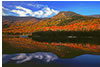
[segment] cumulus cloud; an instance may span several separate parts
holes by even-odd
[[[27,13],[32,14],[32,10],[19,6],[16,6],[16,9],[21,9],[25,11]]]
[[[52,9],[48,8],[50,7],[46,7],[41,10],[33,12],[32,16],[41,17],[43,18],[46,17],[50,16],[55,15],[58,13],[59,13],[59,11]]]
[[[12,10],[12,12],[16,13],[20,16],[28,16],[25,14],[28,14],[24,11],[18,10]]]
[[[32,14],[32,10],[19,6],[16,6],[16,10],[10,10],[15,13],[16,13],[20,16],[27,16],[27,14],[31,14],[30,15]]]
[[[41,10],[33,12],[32,16],[40,17],[45,13]]]
[[[15,9],[11,10],[10,10],[6,8],[2,7],[2,9],[16,14],[19,16],[32,16],[40,18],[51,17],[54,15],[57,15],[55,14],[59,13],[59,11],[54,9],[48,8],[50,7],[45,7],[40,10],[34,11],[33,11],[30,9],[20,6],[16,6]],[[2,13],[3,15],[7,15],[8,14],[3,11]]]

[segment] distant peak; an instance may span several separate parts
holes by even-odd
[[[64,13],[73,13],[77,14],[75,12],[69,11],[63,11],[59,12],[59,14]]]
[[[69,11],[62,11],[59,13],[73,13],[75,12]]]
[[[77,15],[80,15],[76,13],[71,11],[62,11],[57,14],[58,15],[63,15],[69,17]]]

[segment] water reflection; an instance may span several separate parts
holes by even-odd
[[[29,65],[36,64],[63,64],[63,67],[65,64],[65,67],[67,66],[70,67],[96,67],[100,66],[100,62],[99,64],[100,60],[100,56],[98,55],[89,55],[87,54],[75,57],[76,58],[68,59],[62,59],[58,57],[54,54],[50,52],[39,52],[35,53],[24,53],[10,54],[3,54],[3,64],[31,64]]]
[[[55,60],[59,58],[54,54],[49,52],[38,52],[36,53],[24,53],[10,54],[3,54],[3,64],[8,63],[8,62],[11,63],[17,63],[18,64],[23,63],[29,61],[35,61],[33,59],[38,59],[40,61],[49,63],[48,62],[56,61]],[[9,62],[11,61],[16,61],[14,62]],[[35,63],[36,63],[37,62],[35,62]]]
[[[53,42],[57,42],[60,43],[58,42],[67,43],[65,42],[70,43],[88,43],[93,44],[100,45],[100,40],[99,42],[100,38],[99,39],[100,35],[100,31],[89,31],[91,32],[82,31],[84,32],[80,31],[39,31],[41,32],[36,32],[32,33],[32,36],[31,36],[33,40],[39,41],[42,42],[49,42],[49,43]]]
[[[54,53],[61,58],[72,58],[80,55],[87,54],[100,54],[100,45],[98,44],[99,45],[87,43],[67,43],[57,42],[59,43],[55,42],[41,42],[33,40],[30,38],[25,38],[27,37],[23,38],[19,37],[20,38],[12,37],[14,38],[9,38],[3,37],[3,53],[22,53],[22,52],[26,53],[29,52],[27,53],[33,52],[31,53],[35,52],[39,52],[43,51],[50,52]]]

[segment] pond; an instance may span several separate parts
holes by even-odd
[[[54,64],[58,65],[57,67],[59,66],[62,67],[62,65],[66,67],[66,66],[71,67],[96,67],[100,66],[100,43],[98,39],[99,38],[80,38],[82,39],[76,38],[67,38],[63,43],[63,40],[61,41],[58,40],[58,41],[53,40],[49,41],[45,39],[45,40],[41,38],[40,40],[39,37],[28,37],[27,35],[25,36],[3,36],[2,43],[3,41],[3,56],[2,54],[3,60],[2,58],[3,62],[3,66],[5,66],[9,64],[12,66],[14,65],[12,64],[23,64],[23,65],[27,64],[31,65],[38,64]],[[61,64],[61,66],[59,65],[57,64]]]

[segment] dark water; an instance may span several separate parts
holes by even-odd
[[[3,66],[6,67],[4,66],[10,67],[14,65],[15,66],[17,64],[21,64],[26,65],[24,64],[31,65],[37,64],[35,65],[41,64],[39,65],[43,64],[48,66],[45,67],[52,65],[52,64],[56,64],[57,67],[62,67],[63,64],[63,67],[92,67],[100,67],[100,47],[99,40],[97,39],[85,39],[87,38],[83,39],[81,37],[81,40],[80,40],[76,38],[73,39],[73,42],[71,42],[71,39],[66,40],[66,43],[65,41],[63,42],[58,41],[58,42],[53,41],[51,42],[52,41],[47,42],[49,41],[44,41],[40,39],[38,40],[33,38],[29,38],[26,36],[14,36],[16,37],[11,36],[7,37],[9,36],[3,36],[3,56],[2,54]],[[48,65],[49,64],[51,65]],[[61,65],[58,65],[59,64]]]

